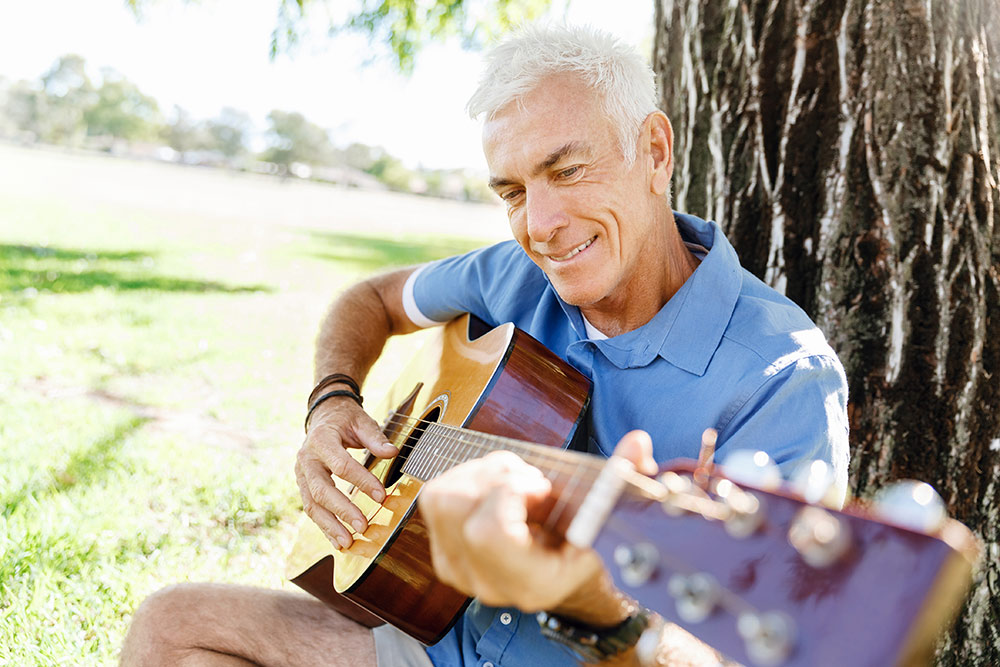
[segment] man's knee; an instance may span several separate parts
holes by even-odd
[[[186,583],[172,585],[155,592],[144,600],[134,613],[122,652],[122,663],[127,664],[141,658],[142,664],[148,664],[148,656],[162,656],[199,645],[196,630],[201,623],[193,617],[199,608],[198,599],[204,596],[203,585]]]

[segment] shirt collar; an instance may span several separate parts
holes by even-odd
[[[703,245],[709,251],[693,274],[649,322],[635,330],[609,339],[592,341],[608,360],[620,368],[644,367],[657,356],[692,374],[703,375],[728,325],[740,293],[743,278],[737,255],[717,223],[675,212],[675,219],[683,240]],[[579,308],[568,305],[559,298],[560,303],[580,337],[587,338]]]

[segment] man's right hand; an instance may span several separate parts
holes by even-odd
[[[334,544],[344,548],[349,547],[354,540],[347,524],[360,534],[368,527],[362,511],[342,492],[335,487],[333,476],[356,486],[376,502],[383,502],[386,492],[379,480],[346,450],[353,448],[365,448],[379,458],[392,458],[399,450],[388,442],[377,423],[356,403],[349,397],[335,397],[327,400],[314,411],[309,421],[306,438],[297,455],[295,470],[304,510]]]

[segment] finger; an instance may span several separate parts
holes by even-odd
[[[328,472],[334,476],[354,485],[374,501],[379,503],[383,502],[386,496],[386,492],[380,480],[348,452],[344,448],[338,433],[333,429],[325,429],[311,436],[309,445],[315,459],[321,462]]]
[[[388,441],[378,424],[354,402],[345,398],[343,402],[336,403],[334,399],[321,405],[311,419],[309,433],[320,433],[326,430],[335,432],[345,448],[366,448],[379,458],[392,458],[399,450]]]
[[[297,474],[296,479],[303,502],[303,510],[309,517],[321,530],[328,539],[338,548],[348,548],[354,540],[346,528],[332,513],[316,502],[311,493],[308,482],[303,474]]]
[[[625,435],[616,446],[613,455],[622,457],[631,462],[639,472],[648,475],[655,475],[659,468],[652,454],[652,442],[649,434],[641,430],[634,430]]]
[[[305,461],[303,468],[303,476],[310,496],[318,506],[330,512],[346,524],[350,525],[357,533],[362,533],[366,530],[368,525],[364,515],[361,511],[346,495],[336,488],[327,470],[321,462],[314,459]],[[349,532],[337,533],[350,536]]]
[[[379,425],[366,413],[361,413],[353,423],[353,433],[358,443],[380,458],[391,458],[397,455],[399,450],[396,446],[389,442]]]
[[[436,576],[444,583],[458,590],[471,596],[475,596],[476,592],[472,589],[471,582],[462,557],[462,544],[450,544],[446,536],[441,536],[441,531],[431,531],[429,535],[429,540],[431,559]]]
[[[510,487],[498,487],[491,490],[463,524],[463,536],[470,547],[480,553],[482,558],[492,560],[496,557],[517,557],[517,552],[525,549],[531,542],[530,530],[527,523],[527,507],[525,495],[516,491]]]

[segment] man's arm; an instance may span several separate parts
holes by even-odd
[[[386,439],[377,423],[350,397],[338,396],[323,401],[310,416],[305,440],[297,455],[295,470],[305,512],[320,527],[330,540],[347,548],[352,542],[351,532],[343,524],[352,525],[359,533],[368,528],[363,514],[333,483],[331,475],[357,486],[376,501],[384,499],[385,491],[379,480],[347,452],[348,448],[365,448],[381,458],[393,457],[398,451]],[[333,303],[322,323],[317,339],[315,361],[315,382],[333,373],[345,373],[361,384],[390,336],[414,331],[418,328],[407,318],[402,301],[403,285],[414,269],[403,269],[366,280],[350,288]],[[344,389],[339,383],[331,383],[330,389]]]

